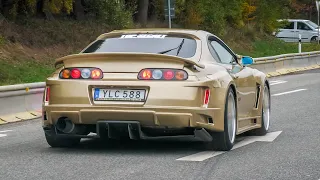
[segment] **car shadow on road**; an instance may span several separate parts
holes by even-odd
[[[97,153],[101,154],[102,153],[111,154],[115,153],[132,154],[153,154],[180,153],[192,152],[207,151],[211,150],[208,145],[208,143],[195,138],[185,137],[180,137],[178,138],[172,137],[168,138],[164,138],[148,140],[112,140],[90,139],[85,139],[77,146],[70,148],[49,148],[48,152],[59,152],[63,151],[65,153]],[[244,137],[239,136],[236,141],[241,141]]]
[[[162,153],[164,154],[170,152],[170,153],[175,152],[179,152],[183,151],[183,152],[204,150],[205,143],[200,141],[196,141],[192,139],[188,138],[189,139],[167,139],[145,140],[109,140],[93,139],[83,140],[78,146],[71,148],[63,148],[65,152],[73,152],[84,153],[88,152],[113,153],[119,153],[132,154],[139,153],[143,152],[147,154],[150,153]],[[62,148],[49,148],[54,151]]]

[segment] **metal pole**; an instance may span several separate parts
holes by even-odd
[[[170,0],[168,0],[168,14],[169,24],[169,28],[171,28],[171,9]]]
[[[317,4],[318,8],[317,7],[318,11],[318,45],[319,43],[319,33],[320,35],[319,29],[320,31],[319,26],[319,13],[320,9],[319,8],[319,4]]]
[[[299,34],[299,39],[298,50],[300,54],[301,52],[301,34]]]

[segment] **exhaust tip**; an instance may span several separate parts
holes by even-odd
[[[66,134],[73,132],[73,131],[75,127],[75,125],[69,118],[65,117],[62,117],[58,119],[56,123],[56,128],[60,131],[64,133],[68,133]]]

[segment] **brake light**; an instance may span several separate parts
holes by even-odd
[[[50,87],[46,87],[45,90],[45,102],[49,102],[50,98]]]
[[[164,78],[167,80],[171,80],[174,76],[174,72],[172,70],[168,70],[164,72]]]
[[[143,69],[139,72],[138,77],[138,79],[143,80],[184,80],[188,79],[188,75],[186,71],[178,69],[153,69],[149,68],[151,69]]]
[[[204,94],[204,107],[207,107],[209,102],[210,94],[210,89],[205,89]]]
[[[81,77],[81,73],[79,69],[72,69],[71,74],[71,76],[73,79],[77,79]]]
[[[98,68],[66,68],[62,70],[59,75],[60,79],[102,79],[103,77],[103,72]]]

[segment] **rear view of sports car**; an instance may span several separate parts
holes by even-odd
[[[265,74],[247,66],[253,63],[252,58],[235,54],[223,41],[216,36],[206,31],[177,29],[134,29],[132,30],[119,30],[100,35],[97,39],[78,54],[69,55],[56,60],[55,64],[56,70],[46,81],[46,86],[43,101],[43,115],[42,124],[48,144],[53,147],[68,147],[77,145],[82,138],[131,139],[146,139],[152,137],[186,135],[192,135],[199,138],[208,143],[210,148],[217,150],[231,150],[235,142],[236,135],[246,132],[258,135],[265,135],[269,128],[270,120],[270,90],[268,81]],[[88,135],[94,132],[94,136]]]

